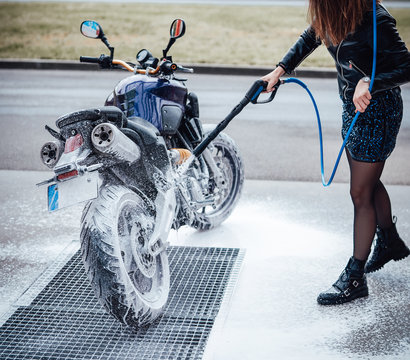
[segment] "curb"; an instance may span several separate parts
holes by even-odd
[[[0,69],[24,69],[47,70],[73,70],[96,71],[105,71],[100,69],[95,64],[81,63],[79,61],[61,60],[26,59],[25,59],[0,59]],[[184,66],[193,68],[196,75],[197,74],[201,74],[247,76],[254,76],[259,77],[264,75],[271,71],[273,67],[246,66],[203,64],[184,64]],[[331,68],[302,68],[297,69],[297,77],[336,78],[336,70]]]

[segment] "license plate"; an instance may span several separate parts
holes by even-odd
[[[48,211],[52,212],[64,208],[86,201],[96,198],[98,194],[98,172],[91,173],[62,182],[48,186],[47,190],[48,206]]]

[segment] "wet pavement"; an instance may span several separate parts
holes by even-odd
[[[207,353],[209,358],[221,359],[410,359],[410,259],[387,264],[384,269],[368,276],[370,296],[338,307],[323,307],[316,304],[317,293],[326,289],[335,281],[351,254],[352,208],[347,184],[334,184],[329,188],[323,188],[320,183],[246,180],[242,200],[231,216],[222,226],[208,232],[199,232],[186,228],[170,234],[171,245],[238,247],[246,250],[243,266],[236,289],[231,299],[229,311],[218,334],[212,338]],[[45,212],[45,195],[33,185],[48,177],[49,173],[29,171],[2,171],[0,173],[0,242],[0,312],[4,312],[15,300],[53,261],[66,245],[79,238],[80,205],[55,214]],[[398,230],[408,245],[410,240],[410,186],[387,186],[392,200],[394,212],[398,217]]]

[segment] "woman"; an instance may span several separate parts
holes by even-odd
[[[365,273],[376,271],[389,261],[402,259],[410,254],[410,250],[398,235],[392,214],[389,196],[380,179],[386,160],[394,148],[402,117],[403,109],[400,86],[410,80],[410,54],[397,32],[395,20],[378,1],[376,12],[378,37],[376,74],[371,94],[369,91],[370,75],[372,71],[373,45],[373,21],[372,0],[309,0],[309,17],[311,24],[279,63],[276,69],[262,78],[268,82],[267,91],[272,91],[273,87],[285,73],[289,74],[311,53],[323,42],[336,63],[339,91],[343,104],[343,115],[342,135],[344,139],[356,111],[361,112],[346,145],[346,153],[350,169],[350,193],[354,208],[353,255],[338,279],[329,290],[319,294],[318,303],[324,305],[340,304],[369,295]],[[377,236],[372,257],[367,261],[376,229]]]

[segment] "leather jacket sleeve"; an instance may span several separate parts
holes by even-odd
[[[299,66],[301,62],[315,50],[321,43],[321,41],[317,39],[316,34],[313,28],[310,25],[301,35],[296,43],[292,46],[284,57],[279,63],[280,66],[284,68],[289,75],[295,68]]]
[[[410,54],[401,38],[396,28],[396,21],[390,16],[383,16],[378,22],[377,30],[378,34],[378,47],[376,73],[372,91],[378,91],[393,88],[410,81]],[[370,44],[372,48],[373,43]]]

